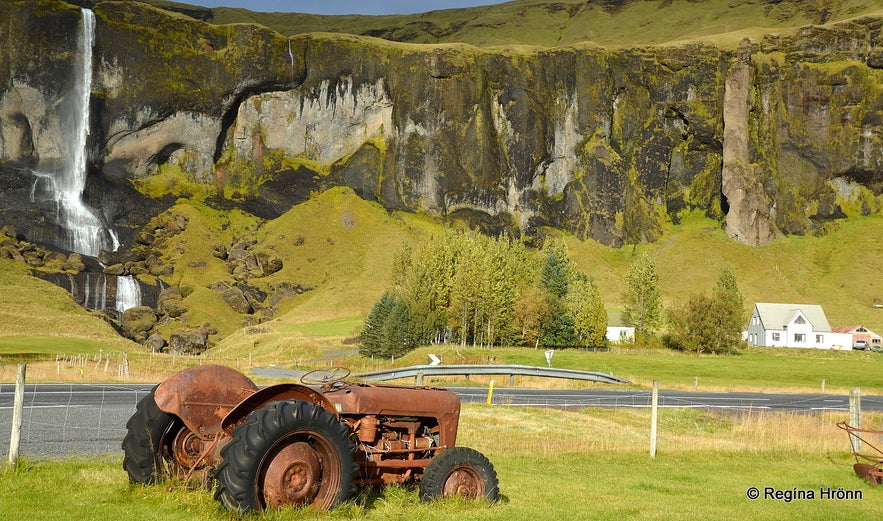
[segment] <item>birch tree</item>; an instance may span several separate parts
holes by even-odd
[[[629,267],[625,276],[625,286],[622,297],[625,304],[625,319],[629,325],[633,325],[638,333],[648,333],[653,331],[661,324],[663,316],[663,309],[658,284],[658,277],[652,260],[646,252],[636,259]]]

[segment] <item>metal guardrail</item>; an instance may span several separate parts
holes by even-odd
[[[354,376],[369,381],[382,381],[409,378],[414,378],[420,384],[423,376],[476,375],[489,375],[530,376],[570,379],[615,384],[626,384],[630,381],[611,375],[598,372],[519,365],[478,365],[464,364],[462,365],[420,365],[362,373]]]

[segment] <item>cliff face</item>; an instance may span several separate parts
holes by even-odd
[[[238,205],[262,217],[276,216],[319,190],[342,184],[390,209],[404,209],[462,219],[488,230],[510,229],[528,233],[537,225],[552,225],[613,246],[656,239],[665,220],[677,220],[682,210],[696,208],[722,221],[733,239],[759,245],[780,233],[814,233],[826,219],[881,212],[882,123],[880,19],[864,19],[828,27],[810,27],[793,36],[744,43],[736,53],[702,44],[618,50],[591,47],[484,49],[462,45],[416,46],[359,37],[317,34],[288,37],[252,25],[216,26],[135,3],[102,1],[94,7],[97,18],[87,200],[119,229],[137,227],[172,197],[204,197],[223,205]],[[0,222],[12,222],[27,236],[34,211],[28,195],[34,180],[27,170],[58,160],[58,113],[75,56],[79,10],[58,1],[0,5],[6,51],[0,55]]]

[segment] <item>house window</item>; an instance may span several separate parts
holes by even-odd
[[[795,320],[794,322],[797,324],[804,324],[806,323],[803,317],[802,316],[798,316]]]
[[[801,342],[799,343],[805,342],[805,334],[795,334],[794,338],[795,342]]]
[[[780,333],[776,332],[775,332],[773,333],[772,334],[772,340],[777,342],[780,341]]]
[[[817,344],[821,344],[824,343],[824,335],[818,334],[816,336],[816,342]]]

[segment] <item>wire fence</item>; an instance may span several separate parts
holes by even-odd
[[[16,362],[24,362],[28,364],[28,381],[50,382],[54,381],[75,382],[81,380],[85,382],[101,381],[106,382],[158,382],[175,372],[192,366],[216,363],[230,366],[240,370],[246,370],[252,367],[251,358],[232,358],[202,355],[175,355],[144,352],[136,353],[102,351],[92,354],[61,354],[21,360],[0,357],[0,381],[10,381],[15,378]]]
[[[25,457],[44,458],[58,458],[76,455],[121,453],[121,443],[126,431],[126,422],[135,410],[136,403],[149,392],[152,386],[148,385],[127,386],[123,385],[81,385],[57,384],[25,385],[19,451]],[[0,451],[5,455],[9,454],[13,419],[14,384],[0,384]]]
[[[126,423],[135,411],[138,403],[170,370],[219,361],[201,357],[153,357],[149,355],[133,357],[118,353],[61,357],[36,364],[43,374],[28,365],[28,382],[25,386],[21,423],[19,453],[26,458],[56,458],[93,454],[122,454],[121,443],[126,434]],[[819,412],[852,412],[851,425],[861,426],[856,405],[864,402],[867,410],[883,411],[883,396],[850,397],[827,394],[805,395],[784,395],[785,399],[762,393],[744,393],[735,401],[724,393],[712,397],[681,391],[663,391],[659,397],[659,407],[736,411],[754,413],[766,411]],[[454,389],[464,403],[482,403],[489,401],[498,406],[523,407],[551,407],[567,409],[595,408],[650,408],[652,392],[645,390],[624,390],[617,392],[591,392],[513,388],[500,388],[490,401],[487,388],[475,387]],[[15,370],[14,365],[4,364],[0,369],[0,453],[9,456],[12,442],[13,408],[16,384],[9,381]],[[107,374],[121,381],[101,384],[73,383],[81,373],[86,383],[94,376]],[[244,370],[251,365],[250,360],[241,360],[236,363]],[[55,374],[61,374],[58,379],[50,378]]]
[[[126,423],[134,412],[137,404],[156,384],[175,372],[194,366],[218,363],[246,372],[252,368],[252,358],[236,358],[148,353],[101,352],[90,354],[63,354],[27,359],[27,376],[18,449],[23,457],[58,458],[76,455],[121,453],[121,443],[126,433]],[[0,357],[0,451],[6,457],[11,451],[16,366],[23,361],[10,357]],[[96,381],[107,382],[100,384],[87,383]]]

